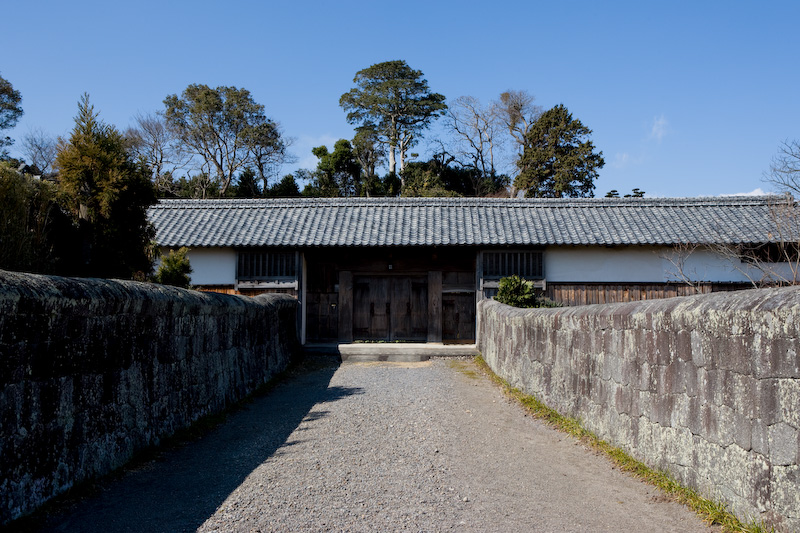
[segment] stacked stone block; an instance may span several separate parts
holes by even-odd
[[[536,396],[560,412],[581,419],[585,427],[649,465],[672,473],[681,483],[695,488],[710,498],[726,500],[738,515],[792,530],[800,529],[800,353],[800,287],[743,291],[630,303],[533,310],[514,309],[489,300],[480,304],[479,348],[490,367],[514,386]]]
[[[296,348],[296,301],[286,296],[268,295],[252,298],[204,293],[145,283],[91,279],[75,279],[0,272],[0,525],[22,515],[83,480],[98,477],[124,464],[136,452],[189,425],[205,415],[217,413],[241,399],[286,367]]]

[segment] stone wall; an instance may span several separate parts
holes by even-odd
[[[479,348],[490,367],[513,386],[535,396],[562,413],[579,418],[587,428],[652,467],[669,470],[682,484],[698,489],[705,496],[726,501],[741,518],[755,518],[788,530],[800,530],[800,295],[800,288],[752,290],[649,301],[540,310],[515,309],[492,301],[481,302],[479,310]]]
[[[0,271],[0,525],[26,513],[78,482],[100,476],[122,465],[137,451],[207,415],[216,413],[241,399],[286,367],[297,348],[295,299],[274,295],[251,298],[199,292],[135,282],[49,277]]]

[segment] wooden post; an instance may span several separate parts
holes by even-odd
[[[484,292],[482,288],[483,282],[483,256],[481,251],[476,252],[476,273],[475,288],[476,292],[475,305],[476,309],[475,310],[475,336],[476,346],[480,347],[481,317],[478,306],[484,298]]]
[[[428,331],[427,342],[442,342],[442,271],[429,271],[428,276]]]
[[[299,252],[297,253],[297,260],[299,279],[298,296],[300,300],[300,341],[302,345],[306,345],[307,325],[307,268],[304,254]]]
[[[353,342],[353,285],[352,272],[348,271],[339,271],[339,308],[338,337],[340,342]]]

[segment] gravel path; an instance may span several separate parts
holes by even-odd
[[[613,469],[608,461],[524,414],[518,406],[509,403],[486,378],[475,373],[471,361],[435,360],[422,363],[346,363],[338,367],[318,360],[296,370],[289,380],[236,414],[205,438],[170,452],[107,486],[97,497],[86,499],[52,518],[43,530],[62,531],[450,531],[709,531],[700,520],[683,506],[665,500],[656,490]]]

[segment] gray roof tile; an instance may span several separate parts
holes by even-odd
[[[282,246],[291,247],[327,246],[520,245],[619,245],[697,243],[746,243],[765,242],[776,232],[771,209],[782,197],[761,197],[586,199],[380,198],[163,200],[149,209],[149,216],[156,228],[158,241],[161,246],[216,247]]]

